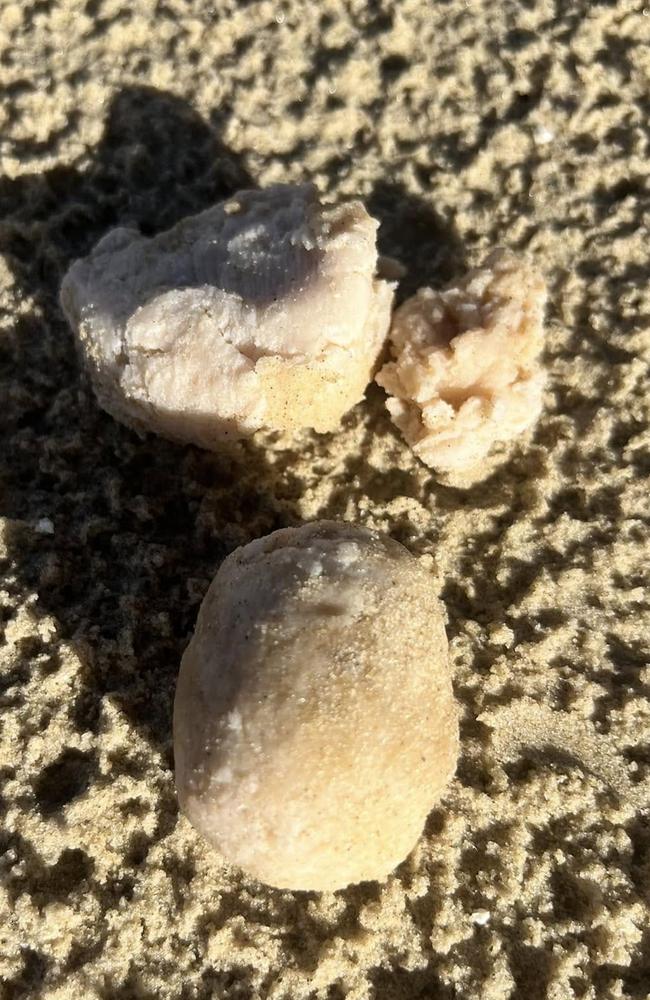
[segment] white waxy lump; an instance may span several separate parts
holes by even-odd
[[[343,414],[361,399],[374,370],[389,324],[394,285],[377,277],[376,223],[358,201],[328,209],[322,206],[312,184],[244,191],[150,239],[131,229],[119,228],[108,233],[85,259],[75,261],[62,282],[60,302],[77,338],[99,402],[115,418],[139,430],[151,430],[180,441],[217,449],[223,440],[247,436],[262,428],[277,432],[309,427],[321,432],[336,429]]]

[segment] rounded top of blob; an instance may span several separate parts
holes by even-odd
[[[234,552],[223,564],[203,602],[194,636],[184,657],[176,695],[174,725],[177,785],[182,808],[193,823],[227,858],[261,880],[282,888],[333,889],[358,881],[385,877],[412,849],[430,809],[454,770],[457,745],[457,725],[447,661],[447,646],[440,607],[429,575],[401,545],[377,533],[329,521],[282,530]]]

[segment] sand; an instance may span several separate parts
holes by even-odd
[[[206,1000],[210,998],[505,1000],[644,998],[650,989],[650,668],[648,664],[648,375],[650,305],[647,166],[650,15],[641,2],[380,2],[249,3],[5,0],[0,6],[0,438],[2,682],[0,726],[0,997],[57,1000]],[[530,255],[549,281],[548,383],[543,418],[484,483],[465,491],[438,485],[392,428],[378,387],[346,418],[340,434],[242,446],[232,455],[214,455],[133,434],[100,411],[78,373],[73,341],[57,303],[58,282],[70,262],[115,224],[136,224],[151,234],[243,185],[313,179],[326,196],[360,196],[382,220],[381,245],[410,268],[400,296],[425,283],[436,286],[502,243]],[[318,517],[342,518],[387,531],[428,562],[446,606],[463,750],[458,774],[415,851],[390,879],[329,895],[268,890],[222,864],[178,814],[172,778],[171,710],[176,672],[207,584],[227,551],[267,531]]]

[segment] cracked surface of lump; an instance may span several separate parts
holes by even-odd
[[[524,3],[333,0],[305,3],[229,0],[2,0],[0,7],[0,988],[12,1000],[562,1000],[645,1000],[650,967],[647,912],[650,895],[650,612],[647,546],[650,465],[648,195],[648,0],[528,0]],[[272,450],[255,435],[227,455],[138,435],[106,414],[80,379],[74,339],[57,303],[62,276],[113,227],[130,227],[152,236],[244,189],[314,180],[324,201],[359,198],[380,222],[378,250],[408,267],[396,294],[406,300],[422,287],[442,288],[501,245],[533,261],[548,283],[544,405],[537,423],[494,474],[462,492],[443,484],[414,454],[386,412],[384,391],[374,384],[333,435],[302,434]],[[209,584],[228,552],[279,528],[329,517],[388,533],[430,564],[443,601],[461,734],[458,770],[409,857],[387,880],[320,895],[270,889],[223,862],[177,810],[171,745],[173,696],[180,662]]]
[[[61,304],[78,339],[99,403],[116,418],[137,429],[156,431],[170,438],[215,449],[225,440],[251,435],[257,430],[288,431],[307,427],[323,432],[335,429],[346,412],[361,399],[370,380],[388,328],[394,285],[375,277],[377,224],[359,202],[323,210],[313,185],[274,185],[265,191],[240,191],[228,200],[150,239],[129,228],[117,228],[103,237],[89,256],[73,265],[62,283]]]
[[[385,878],[412,850],[428,815],[454,772],[459,735],[441,607],[430,574],[405,548],[389,538],[354,526],[325,521],[281,530],[238,549],[223,563],[201,606],[195,633],[183,658],[174,705],[174,745],[177,786],[181,807],[192,823],[225,858],[262,881],[282,888],[333,891],[352,883]]]
[[[539,358],[543,345],[543,329],[546,288],[541,276],[506,250],[497,250],[479,267],[438,293],[425,287],[396,310],[391,324],[390,341],[394,360],[383,366],[375,380],[390,394],[386,405],[395,423],[420,459],[442,474],[463,475],[474,479],[490,471],[485,461],[493,445],[512,440],[535,423],[541,410],[544,380]]]

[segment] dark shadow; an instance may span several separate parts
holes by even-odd
[[[645,782],[650,776],[650,743],[646,742],[636,745],[630,746],[623,750],[623,758],[635,768],[630,773],[630,780],[635,783]]]
[[[150,235],[252,183],[244,165],[223,146],[217,133],[180,99],[145,88],[128,88],[117,95],[109,108],[103,138],[82,166],[57,168],[0,183],[0,248],[15,280],[16,300],[26,304],[0,343],[0,380],[8,387],[6,411],[0,424],[0,449],[12,458],[0,468],[1,512],[16,522],[5,570],[23,596],[38,592],[37,614],[52,614],[58,625],[58,639],[72,643],[85,665],[70,690],[70,717],[78,732],[99,732],[106,695],[172,767],[171,740],[172,701],[179,662],[207,587],[224,555],[238,545],[297,520],[298,486],[282,461],[273,473],[261,452],[248,443],[218,455],[135,434],[103,413],[81,378],[72,336],[57,304],[60,282],[73,259],[86,254],[99,238],[116,225],[128,225]],[[91,857],[71,850],[52,868],[25,842],[9,842],[49,890],[66,897],[92,889],[106,912],[132,895],[152,847],[174,827],[178,810],[171,785],[164,785],[155,830],[132,832],[119,878],[99,882]],[[205,915],[209,924],[221,922],[232,908],[253,922],[278,925],[295,966],[309,971],[332,934],[331,925],[310,915],[311,894],[290,894],[244,882]],[[437,219],[408,195],[396,199],[395,188],[376,191],[374,207],[386,225],[385,248],[413,263],[413,235],[406,232],[417,222],[420,244],[417,282],[436,281],[446,265],[430,268],[432,243],[446,240]],[[64,746],[32,789],[33,805],[55,824],[98,778],[95,755]],[[6,699],[39,671],[55,672],[61,666],[46,644],[30,639],[24,649],[25,671],[8,677]],[[355,939],[364,905],[380,898],[377,883],[348,889],[336,933]],[[251,987],[246,968],[205,975],[204,996],[224,988],[246,996]],[[17,996],[47,975],[47,966],[37,953],[25,953],[25,969],[8,988]],[[142,760],[122,746],[110,754],[110,776],[141,776]],[[102,950],[103,931],[93,941],[73,949],[66,968],[72,972]],[[371,484],[371,496],[382,502],[392,485],[379,472]],[[175,878],[180,909],[195,872],[189,863],[182,879]],[[399,489],[407,494],[418,489],[407,472],[399,474]],[[34,886],[18,879],[14,891],[36,891]],[[412,986],[434,983],[428,973]],[[377,390],[370,405],[384,405]],[[460,262],[448,260],[449,277]],[[33,530],[46,517],[45,531]]]
[[[571,753],[549,744],[545,746],[527,745],[521,747],[516,758],[503,764],[504,771],[514,783],[523,784],[540,771],[546,769],[570,774],[587,770],[583,760]]]
[[[41,990],[51,962],[49,958],[29,947],[22,947],[21,952],[23,963],[23,968],[19,975],[3,983],[4,991],[2,1000],[26,1000],[31,997],[42,995]]]
[[[26,838],[14,833],[9,836],[10,847],[21,857],[23,864],[7,872],[3,885],[12,907],[21,895],[27,893],[40,906],[45,906],[53,900],[65,900],[74,895],[78,896],[88,891],[94,868],[94,862],[83,850],[66,848],[61,853],[55,863],[47,864]]]
[[[180,1000],[211,1000],[215,997],[228,997],[228,1000],[255,1000],[258,995],[255,984],[255,970],[250,966],[235,964],[226,970],[218,971],[209,967],[203,972],[198,990],[194,988],[183,989]],[[108,994],[106,1000],[110,1000]]]
[[[452,221],[442,219],[428,201],[409,192],[401,183],[379,181],[374,187],[366,203],[370,213],[380,221],[378,244],[380,253],[395,258],[408,269],[399,287],[398,302],[411,295],[420,287],[427,285],[439,287],[465,271],[467,267],[463,245]]]
[[[172,702],[179,663],[206,588],[225,554],[241,543],[297,520],[295,501],[301,495],[289,471],[270,472],[263,453],[248,443],[217,454],[134,433],[104,414],[80,376],[73,338],[57,304],[60,281],[73,259],[86,254],[98,239],[116,225],[129,225],[151,235],[253,183],[243,164],[226,149],[216,132],[181,99],[149,88],[130,87],[117,94],[108,111],[103,137],[83,164],[0,181],[0,250],[13,276],[17,318],[3,316],[5,333],[0,340],[0,393],[5,407],[0,425],[0,453],[10,459],[0,464],[0,512],[14,521],[7,538],[9,551],[0,568],[14,598],[38,593],[37,615],[53,615],[58,627],[57,640],[71,643],[84,664],[69,692],[69,716],[78,733],[99,731],[106,695],[171,767]],[[93,889],[104,913],[132,895],[151,848],[175,826],[178,812],[172,785],[162,788],[155,830],[134,830],[125,855],[125,872],[111,881],[98,880],[91,858],[71,849],[49,867],[31,844],[11,836],[1,849],[14,849],[49,895],[67,896]],[[34,783],[30,804],[55,825],[101,776],[94,755],[65,746]],[[21,685],[61,667],[59,655],[37,638],[22,640],[21,663],[0,686],[0,705],[19,703]],[[7,985],[8,996],[20,997],[38,988],[49,972],[46,958],[26,950],[23,971]],[[110,778],[140,775],[141,759],[120,747],[110,756]],[[100,930],[92,942],[74,947],[65,969],[72,972],[102,950],[105,933]],[[15,892],[37,890],[19,877]],[[46,728],[47,715],[34,724]],[[45,517],[45,531],[35,530]],[[135,812],[142,804],[126,803]]]
[[[606,632],[605,637],[607,645],[607,666],[596,679],[600,682],[603,691],[595,698],[594,709],[592,717],[601,732],[609,732],[612,715],[627,703],[631,693],[643,700],[650,698],[650,686],[645,679],[643,670],[649,659],[648,643],[642,640],[632,643],[627,642],[614,632]]]
[[[570,870],[570,865],[561,865],[552,872],[550,879],[550,884],[553,901],[553,910],[557,920],[572,920],[580,922],[587,926],[593,926],[604,906],[602,889],[595,880],[583,875],[577,875]]]
[[[609,992],[615,988],[615,984],[621,983],[624,991],[622,995],[632,1000],[646,1000],[650,986],[650,930],[644,929],[643,935],[639,943],[636,954],[629,965],[621,965],[614,963],[607,963],[598,967],[595,972],[593,983],[598,995],[607,996]]]
[[[398,966],[394,968],[386,968],[380,967],[373,969],[369,976],[369,980],[372,985],[375,997],[385,1000],[432,1000],[453,1000],[456,991],[453,987],[443,983],[437,974],[434,967],[414,970],[408,970]]]
[[[511,996],[511,1000],[546,1000],[549,987],[552,981],[557,964],[557,959],[550,951],[544,948],[516,943],[509,950],[508,959],[515,986]]]
[[[15,560],[16,587],[39,594],[39,611],[56,617],[60,638],[73,641],[87,664],[85,688],[72,690],[73,716],[80,733],[97,727],[102,697],[110,691],[129,718],[171,759],[171,704],[179,660],[205,589],[224,555],[236,545],[290,522],[291,475],[278,471],[275,487],[264,486],[264,456],[251,445],[241,445],[224,454],[211,454],[132,432],[102,413],[80,375],[72,336],[57,304],[60,281],[73,259],[85,254],[112,226],[129,225],[151,235],[253,183],[243,163],[223,145],[217,132],[180,98],[145,87],[129,87],[116,94],[108,110],[103,137],[84,164],[0,181],[0,248],[13,276],[18,316],[0,342],[0,383],[8,388],[0,432],[0,453],[11,458],[0,466],[0,508],[3,515],[34,526],[42,517],[51,521],[51,534],[20,530]],[[90,774],[87,762],[66,756],[50,777],[61,776],[60,789],[50,788],[42,802],[44,811],[56,811],[80,791]]]
[[[88,786],[96,769],[96,764],[91,754],[85,753],[75,749],[68,749],[63,752],[58,759],[44,769],[39,775],[34,790],[35,798],[42,815],[46,817],[63,807],[82,794]]]
[[[58,625],[57,639],[70,641],[85,664],[70,690],[70,717],[79,734],[100,731],[106,695],[171,766],[172,701],[179,663],[207,587],[223,557],[237,545],[296,521],[300,489],[282,461],[273,473],[260,450],[247,443],[218,454],[135,434],[105,414],[81,379],[73,339],[58,305],[59,282],[74,258],[85,254],[113,225],[131,225],[150,235],[252,183],[243,165],[225,149],[216,132],[178,98],[144,88],[129,88],[116,96],[108,112],[104,136],[85,164],[0,182],[0,248],[11,269],[18,295],[26,304],[0,344],[0,380],[8,386],[6,411],[0,424],[0,449],[12,458],[0,468],[1,513],[15,520],[5,566],[10,587],[39,596],[36,614],[52,614]],[[105,913],[133,894],[152,847],[171,832],[178,815],[171,783],[160,790],[158,822],[151,833],[136,828],[130,837],[119,877],[100,882],[91,856],[70,849],[55,866],[48,866],[31,845],[11,837],[8,842],[46,888],[65,898],[92,889]],[[246,881],[223,895],[205,925],[219,924],[233,908],[253,923],[278,926],[294,965],[309,972],[332,935],[331,923],[310,915],[311,894],[284,893]],[[65,746],[34,784],[31,803],[53,824],[100,778],[96,756]],[[9,704],[21,683],[62,666],[47,644],[30,638],[22,651],[26,664],[5,680]],[[370,883],[348,889],[336,934],[355,940],[364,906],[381,898],[379,885]],[[109,754],[109,777],[141,777],[143,765],[137,750],[121,746]],[[251,983],[246,969],[205,975],[205,997],[222,988],[246,995]],[[415,200],[386,204],[383,217],[395,237],[418,216]],[[47,975],[47,966],[37,953],[25,953],[25,969],[10,986],[16,996]],[[72,972],[103,949],[103,930],[92,941],[74,948],[65,967]],[[181,879],[173,869],[179,910],[190,893],[194,868],[188,863]],[[388,495],[391,485],[378,471],[369,490],[379,503]],[[406,494],[419,490],[414,477],[398,473],[399,489]],[[427,253],[423,248],[418,281],[437,280],[431,268],[424,269]],[[37,891],[28,874],[15,882],[14,891]],[[428,972],[410,984],[425,987],[435,981]],[[125,803],[136,817],[142,802]],[[370,405],[384,405],[377,389]],[[386,983],[385,973],[377,972],[379,987]],[[45,517],[46,530],[34,530]]]

